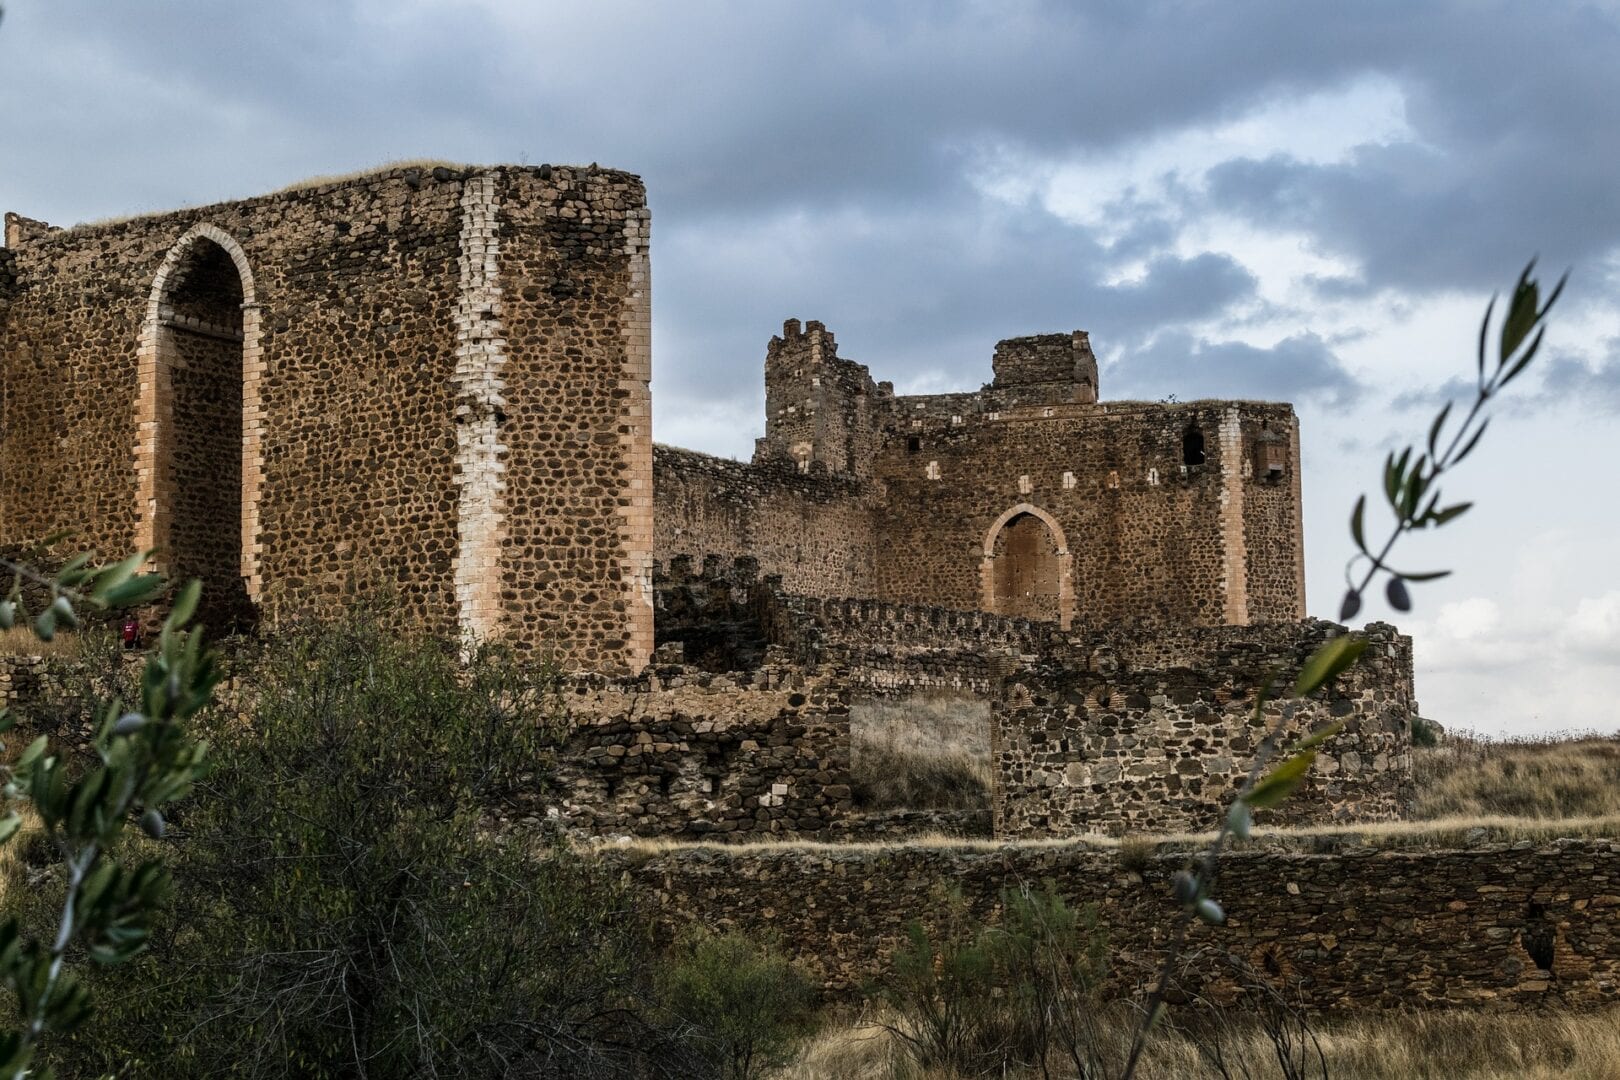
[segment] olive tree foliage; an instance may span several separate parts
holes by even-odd
[[[0,844],[14,839],[24,819],[13,804],[30,802],[47,843],[63,871],[65,890],[52,932],[42,937],[25,933],[15,916],[0,921],[0,980],[14,998],[15,1026],[0,1033],[0,1079],[13,1080],[27,1075],[38,1045],[47,1035],[71,1033],[93,1010],[88,990],[68,961],[70,950],[82,947],[96,964],[121,964],[144,950],[154,915],[170,893],[170,875],[161,863],[150,858],[132,866],[119,856],[120,839],[132,821],[154,839],[165,833],[164,807],[186,795],[205,770],[206,745],[187,736],[186,722],[209,701],[219,674],[214,656],[203,647],[201,630],[187,630],[201,591],[195,580],[180,590],[154,648],[147,654],[135,701],[110,700],[101,707],[94,743],[95,763],[71,776],[68,763],[41,734],[0,775],[6,807],[0,822]],[[138,572],[150,553],[142,552],[116,563],[94,566],[88,553],[74,557],[52,575],[24,563],[0,559],[13,578],[9,592],[0,603],[0,630],[25,625],[42,642],[78,625],[81,611],[124,609],[150,600],[164,586],[162,577]],[[15,718],[0,712],[0,732],[11,728]]]
[[[1487,305],[1477,344],[1475,398],[1453,425],[1454,402],[1445,403],[1431,423],[1423,446],[1411,445],[1387,457],[1383,472],[1383,492],[1391,520],[1386,538],[1377,546],[1367,543],[1367,496],[1360,496],[1351,515],[1350,533],[1357,550],[1346,568],[1347,591],[1341,605],[1340,620],[1352,619],[1360,610],[1365,592],[1382,574],[1388,603],[1398,611],[1411,610],[1409,583],[1439,579],[1451,571],[1408,572],[1395,569],[1390,560],[1399,539],[1413,532],[1441,528],[1462,516],[1473,503],[1443,504],[1439,481],[1474,451],[1488,426],[1487,406],[1532,363],[1545,335],[1547,314],[1563,290],[1567,272],[1543,301],[1532,259],[1518,279],[1499,327],[1492,360],[1491,333],[1497,298]],[[1269,768],[1293,712],[1286,704],[1257,751],[1250,771],[1209,847],[1172,878],[1173,896],[1179,908],[1161,971],[1149,995],[1121,1079],[1132,1080],[1149,1036],[1166,1009],[1166,999],[1192,923],[1198,920],[1217,925],[1225,921],[1224,911],[1213,895],[1221,854],[1230,840],[1249,837],[1255,810],[1270,808],[1288,797],[1309,772],[1321,743],[1338,732],[1343,723],[1327,724],[1292,746],[1281,762]],[[1363,636],[1351,632],[1331,639],[1308,658],[1295,680],[1281,690],[1286,697],[1298,700],[1319,690],[1355,663],[1367,645]],[[1264,707],[1279,692],[1274,678],[1256,696],[1252,722],[1259,727]]]

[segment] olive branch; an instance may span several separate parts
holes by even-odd
[[[1407,583],[1435,580],[1451,573],[1447,570],[1413,573],[1393,569],[1388,560],[1400,538],[1414,531],[1442,527],[1462,516],[1473,504],[1466,502],[1442,507],[1438,480],[1472,454],[1488,425],[1484,407],[1523,371],[1541,348],[1547,314],[1562,292],[1568,275],[1561,277],[1543,304],[1532,258],[1520,276],[1500,328],[1495,365],[1487,365],[1487,349],[1497,297],[1488,304],[1479,335],[1476,396],[1442,452],[1441,447],[1454,402],[1446,402],[1430,425],[1424,452],[1411,445],[1386,457],[1383,480],[1384,494],[1394,518],[1389,534],[1375,556],[1365,539],[1366,494],[1358,498],[1349,525],[1357,551],[1345,569],[1348,589],[1341,606],[1340,621],[1347,621],[1361,610],[1363,595],[1379,573],[1387,575],[1386,598],[1400,612],[1412,609]],[[1134,1035],[1121,1080],[1133,1079],[1149,1036],[1167,1009],[1166,994],[1194,920],[1217,926],[1225,921],[1225,912],[1212,894],[1223,850],[1231,836],[1243,841],[1252,833],[1253,811],[1273,807],[1288,797],[1307,777],[1321,744],[1341,730],[1342,720],[1322,726],[1295,744],[1281,762],[1266,771],[1293,714],[1285,706],[1256,750],[1255,760],[1209,846],[1172,877],[1172,895],[1179,908],[1164,959]],[[1311,654],[1290,688],[1289,698],[1301,699],[1323,688],[1357,661],[1367,646],[1365,637],[1352,632],[1334,636]],[[1258,690],[1251,715],[1258,727],[1277,680],[1275,675]],[[1352,575],[1362,559],[1369,563],[1358,584]]]
[[[82,944],[96,963],[116,964],[134,957],[145,947],[151,920],[170,892],[170,877],[160,861],[149,858],[130,870],[117,855],[118,844],[131,819],[154,841],[165,835],[164,806],[185,795],[206,770],[206,746],[185,734],[183,723],[206,705],[220,676],[213,654],[204,649],[201,630],[187,630],[202,590],[194,580],[180,590],[143,669],[138,700],[128,711],[117,698],[105,704],[94,745],[98,762],[70,780],[68,762],[52,752],[46,735],[35,738],[9,769],[0,767],[4,803],[29,800],[66,876],[65,895],[49,942],[24,934],[15,916],[0,921],[0,983],[14,996],[19,1028],[0,1033],[0,1080],[19,1080],[28,1075],[38,1045],[47,1034],[71,1032],[91,1015],[90,993],[66,962],[71,948]],[[0,603],[0,630],[23,622],[39,640],[50,641],[60,627],[75,628],[84,607],[106,610],[131,607],[155,596],[165,583],[161,576],[137,572],[151,554],[143,551],[114,564],[91,566],[92,555],[75,556],[53,575],[7,559],[0,562],[13,576],[10,592]],[[50,601],[31,617],[24,596],[24,581],[48,589]],[[22,827],[22,816],[12,809],[0,818],[0,845],[13,839]],[[0,710],[0,734],[13,727],[16,718]],[[62,537],[54,536],[41,545],[41,551]]]

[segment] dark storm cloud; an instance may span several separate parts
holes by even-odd
[[[1280,156],[1261,161],[1236,160],[1215,168],[1210,177],[1209,205],[1243,213],[1259,224],[1285,223],[1307,231],[1324,249],[1348,256],[1361,265],[1366,288],[1487,288],[1539,250],[1551,265],[1589,266],[1620,244],[1620,134],[1612,104],[1620,97],[1620,20],[1613,7],[1571,3],[1534,5],[1414,5],[1406,18],[1390,20],[1377,48],[1352,49],[1365,69],[1391,76],[1403,90],[1413,143],[1361,147],[1344,163],[1311,164]],[[1360,18],[1353,4],[1324,17],[1323,38],[1337,41]]]
[[[1612,342],[1606,362],[1594,367],[1569,356],[1554,357],[1543,373],[1542,400],[1551,403],[1580,405],[1586,409],[1620,415],[1620,341]]]
[[[1159,328],[1206,319],[1252,299],[1256,284],[1252,275],[1227,256],[1206,254],[1187,259],[1165,256],[1152,259],[1139,279],[1118,286],[1098,283],[1108,252],[1087,230],[1069,225],[1036,208],[978,210],[960,207],[949,213],[834,217],[821,227],[803,230],[791,216],[726,245],[715,245],[706,227],[687,226],[665,234],[655,250],[654,287],[663,309],[679,314],[655,325],[656,338],[697,362],[661,371],[659,390],[711,394],[723,386],[747,395],[758,380],[767,338],[789,317],[822,319],[837,334],[841,354],[871,365],[875,378],[895,380],[904,389],[910,376],[930,372],[929,389],[973,389],[990,377],[989,360],[996,339],[1031,333],[1088,329],[1104,359]]]
[[[260,5],[12,0],[0,40],[3,207],[63,221],[247,195],[305,176],[423,155],[471,161],[597,161],[642,173],[654,207],[655,313],[660,391],[752,401],[764,342],[786,316],[822,317],[879,376],[970,388],[987,377],[992,342],[1016,334],[1084,327],[1137,393],[1350,396],[1353,386],[1322,340],[1301,335],[1268,350],[1202,340],[1174,328],[1256,308],[1254,277],[1226,254],[1172,255],[1185,220],[1214,210],[1303,231],[1315,247],[1353,261],[1357,276],[1321,282],[1323,296],[1494,285],[1536,248],[1554,265],[1591,259],[1620,243],[1620,129],[1603,103],[1620,99],[1620,37],[1613,12],[1580,5],[1373,2],[1355,5],[1142,3],[1112,6],[1030,2],[929,4],[711,2],[508,5],[378,0],[288,0]],[[1235,159],[1215,168],[1206,189],[1179,177],[1167,205],[1123,199],[1109,206],[1107,239],[1027,205],[1007,205],[981,193],[986,181],[1102,156],[1160,135],[1237,119],[1256,107],[1342,86],[1371,74],[1391,79],[1404,94],[1414,142],[1359,149],[1339,163]],[[1147,266],[1141,280],[1108,286],[1124,263]],[[1201,383],[1230,370],[1251,381],[1238,388]],[[1168,364],[1193,362],[1185,380]]]
[[[1136,396],[1155,399],[1173,394],[1181,400],[1204,398],[1243,398],[1348,405],[1362,392],[1325,341],[1313,334],[1294,335],[1264,349],[1240,342],[1206,340],[1181,330],[1156,335],[1152,341],[1107,368],[1101,376],[1110,396]]]

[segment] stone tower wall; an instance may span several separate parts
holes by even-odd
[[[163,567],[179,515],[172,444],[240,447],[242,492],[237,544],[244,588],[265,616],[335,606],[351,591],[385,591],[397,598],[402,617],[445,634],[503,635],[578,667],[638,668],[652,650],[650,587],[652,526],[647,229],[644,189],[636,177],[606,170],[542,166],[534,168],[395,170],[231,203],[47,232],[7,218],[9,283],[0,307],[0,541],[17,544],[71,526],[82,544],[110,553],[152,543]],[[190,250],[214,244],[232,256],[242,280],[240,431],[198,431],[231,409],[196,410],[174,380],[179,352],[202,354],[191,339],[222,340],[167,302]]]
[[[767,399],[766,437],[758,441],[755,461],[789,460],[808,473],[818,466],[831,473],[870,477],[872,461],[879,445],[878,414],[886,395],[881,393],[864,365],[838,357],[835,336],[820,323],[812,320],[801,329],[797,319],[786,321],[782,336],[773,338],[768,345],[765,372]]]

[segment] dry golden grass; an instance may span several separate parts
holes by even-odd
[[[1457,1080],[1620,1080],[1620,1009],[1586,1013],[1552,1011],[1507,1014],[1452,1011],[1398,1014],[1367,1014],[1322,1021],[1316,1031],[1329,1076],[1337,1080],[1413,1080],[1418,1077]],[[796,1063],[779,1075],[788,1080],[960,1080],[955,1073],[939,1071],[917,1073],[883,1024],[881,1015],[832,1023],[807,1044]],[[1168,1028],[1156,1033],[1138,1076],[1143,1080],[1186,1080],[1214,1076],[1189,1038]],[[1224,1043],[1234,1075],[1263,1080],[1281,1076],[1270,1043],[1250,1020],[1237,1016],[1228,1018]],[[1105,1033],[1104,1057],[1122,1060],[1131,1033],[1128,1021]],[[1054,1060],[1052,1077],[1073,1076]]]
[[[41,822],[32,805],[26,802],[18,802],[9,807],[22,816],[22,824],[16,833],[0,847],[0,910],[6,910],[11,906],[8,902],[14,889],[23,889],[24,855],[28,845],[40,830]]]
[[[895,701],[881,700],[855,705],[850,712],[852,784],[858,804],[868,809],[980,809],[989,807],[991,776],[988,701],[958,696],[928,696]]]
[[[277,189],[273,194],[304,190],[359,179],[380,173],[411,168],[427,171],[441,167],[457,171],[473,167],[468,164],[436,159],[393,159],[371,167],[335,174],[323,174],[305,178]]]
[[[77,634],[59,633],[49,642],[42,642],[27,628],[18,626],[6,631],[0,631],[0,656],[52,656],[75,657],[81,655],[81,641]]]
[[[1589,818],[1543,819],[1490,816],[1468,816],[1428,820],[1365,823],[1324,826],[1256,827],[1249,842],[1231,845],[1230,850],[1260,850],[1291,852],[1322,852],[1360,846],[1386,850],[1428,851],[1509,844],[1522,841],[1543,842],[1566,838],[1620,838],[1620,814]],[[891,852],[904,849],[992,852],[1008,849],[1085,848],[1117,851],[1126,869],[1138,869],[1154,856],[1197,851],[1207,846],[1214,833],[1131,834],[1123,838],[1092,834],[1058,838],[997,840],[930,834],[894,840],[835,842],[796,839],[736,842],[670,840],[663,838],[622,838],[598,841],[598,848],[651,855],[699,849],[738,857],[773,851],[801,851],[813,853]]]
[[[1490,741],[1456,734],[1436,748],[1413,751],[1414,769],[1420,794],[1415,816],[1422,818],[1481,816],[1541,819],[1597,818],[1620,815],[1620,739],[1593,737],[1523,741]]]

